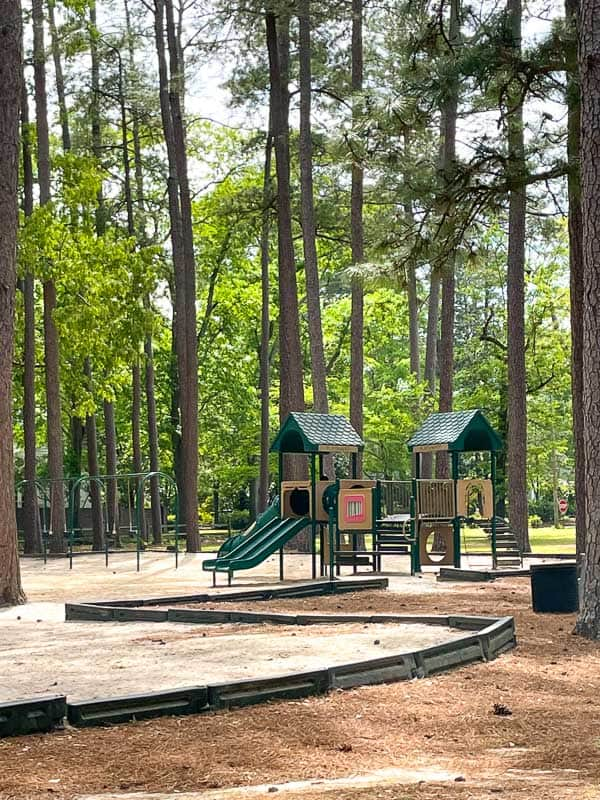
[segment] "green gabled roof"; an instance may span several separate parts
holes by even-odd
[[[364,443],[350,423],[344,416],[307,412],[291,412],[284,421],[277,436],[271,446],[271,452],[303,453],[344,451],[349,452],[356,452],[364,449]]]
[[[475,451],[497,451],[502,449],[502,441],[479,409],[459,412],[436,413],[429,416],[418,431],[409,439],[408,446],[410,451],[418,450],[422,448],[446,450],[462,452]]]

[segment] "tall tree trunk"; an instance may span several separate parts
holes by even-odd
[[[198,470],[198,411],[195,268],[191,210],[187,171],[184,131],[180,100],[180,74],[183,69],[179,59],[171,0],[155,0],[155,36],[158,58],[161,114],[169,165],[168,193],[174,268],[175,300],[174,317],[175,333],[174,342],[177,352],[179,407],[181,422],[180,504],[182,520],[185,526],[188,551],[197,552],[201,549],[198,528],[197,488]],[[165,9],[166,13],[171,81],[169,85],[164,37]]]
[[[157,473],[160,469],[159,458],[157,414],[154,381],[153,351],[152,338],[149,333],[145,339],[145,354],[146,358],[145,369],[145,386],[147,402],[148,436],[150,456],[150,470]],[[151,503],[152,535],[154,544],[160,544],[162,539],[161,533],[162,529],[160,501],[160,490],[158,477],[152,477],[150,481]]]
[[[117,474],[118,470],[117,441],[114,404],[105,399],[103,403],[105,438],[106,472],[109,477]],[[106,484],[107,528],[109,534],[115,537],[117,546],[119,542],[119,494],[116,480],[107,479]]]
[[[89,37],[91,64],[91,103],[90,107],[91,139],[92,151],[98,165],[101,166],[102,156],[102,142],[100,100],[100,61],[98,49],[99,32],[97,26],[96,0],[90,0],[89,9]],[[105,234],[107,220],[102,185],[99,187],[95,212],[96,224],[96,233],[99,238]]]
[[[48,470],[50,481],[50,551],[61,553],[64,549],[65,515],[65,498],[59,362],[59,339],[53,316],[56,306],[56,288],[52,277],[46,277],[43,284],[44,328],[44,352],[47,428]],[[43,0],[32,0],[35,99],[36,106],[37,156],[38,171],[39,201],[42,206],[50,202],[50,162],[45,59]]]
[[[301,189],[301,217],[306,283],[306,291],[314,410],[321,413],[329,413],[320,301],[320,287],[316,241],[316,227],[314,203],[313,174],[313,151],[311,125],[311,97],[312,93],[310,0],[299,0],[298,8],[299,26],[300,113],[300,131],[299,146]]]
[[[71,149],[71,139],[67,106],[66,99],[64,77],[62,66],[60,41],[59,41],[55,18],[55,0],[47,0],[48,17],[51,40],[51,47],[55,70],[55,86],[59,111],[59,116],[61,127],[62,142],[63,150],[68,153]]]
[[[277,212],[278,246],[279,341],[279,414],[281,423],[291,411],[304,411],[303,362],[301,344],[297,286],[292,226],[289,149],[289,92],[288,87],[289,65],[289,18],[286,14],[278,18],[273,11],[267,10],[265,17],[270,83],[270,109],[273,131],[277,184],[276,208]],[[306,475],[305,466],[297,459],[287,456],[284,460],[284,474],[287,479],[300,479]]]
[[[89,7],[89,33],[91,64],[91,87],[92,93],[90,113],[92,151],[99,166],[102,160],[102,138],[100,104],[100,59],[98,49],[99,32],[97,26],[96,1],[91,0]],[[109,474],[116,474],[116,434],[114,409],[105,407],[110,404],[107,400],[104,404],[104,412],[107,470]],[[104,545],[104,536],[100,488],[98,483],[93,481],[90,492],[92,507],[94,549],[101,549]],[[96,414],[89,414],[86,419],[86,434],[88,449],[88,468],[90,476],[98,476],[99,472],[97,450],[97,437]],[[110,534],[118,525],[118,495],[116,479],[107,479],[106,484],[108,527]],[[96,235],[99,239],[104,236],[106,231],[107,216],[102,185],[99,186],[95,218]],[[91,390],[92,376],[90,359],[87,358],[85,368]],[[109,462],[115,470],[108,470]]]
[[[105,547],[104,526],[102,507],[102,493],[100,483],[98,479],[99,471],[97,444],[96,417],[95,413],[91,413],[86,416],[86,422],[85,426],[87,445],[88,473],[90,477],[89,487],[92,515],[92,549],[97,552]],[[92,369],[90,359],[86,357],[84,365],[84,373],[87,379],[89,392],[93,395],[93,386]]]
[[[447,255],[442,282],[441,323],[439,357],[439,412],[451,412],[453,408],[454,346],[455,302],[455,254],[453,250]],[[458,106],[458,77],[453,71],[442,110],[442,156],[441,171],[447,211],[451,225],[453,216],[452,210],[451,189],[456,159],[456,133]],[[448,37],[448,44],[453,62],[457,55],[457,49],[460,43],[460,0],[450,0],[450,13]],[[450,478],[450,465],[448,453],[438,453],[436,460],[436,474],[438,478]]]
[[[407,294],[409,313],[409,338],[410,360],[410,369],[416,380],[420,382],[420,357],[418,297],[416,271],[415,264],[411,262],[406,267],[406,272]]]
[[[349,401],[350,421],[361,438],[363,434],[364,367],[364,292],[362,279],[356,275],[352,280],[351,294],[350,373],[350,394]],[[353,265],[362,263],[364,259],[364,240],[363,217],[364,182],[363,164],[360,156],[353,154],[351,181],[351,256]],[[357,118],[357,108],[361,102],[360,95],[363,89],[363,11],[362,0],[352,0],[352,43],[351,86],[353,97],[353,125]],[[358,475],[362,475],[362,457],[358,458]]]
[[[568,215],[569,235],[571,333],[571,376],[576,499],[576,551],[578,559],[585,551],[586,534],[585,489],[586,477],[583,408],[583,305],[584,298],[583,279],[583,242],[580,185],[579,152],[580,144],[581,110],[577,60],[577,22],[579,10],[579,0],[566,0],[565,10],[568,29],[566,46],[567,76],[568,133],[567,146],[569,167],[568,182],[569,208]]]
[[[140,244],[146,244],[145,205],[143,171],[141,152],[139,112],[136,103],[132,103],[131,110],[133,154],[134,160],[135,192],[137,219],[136,227]],[[135,54],[134,37],[128,0],[124,0],[124,8],[127,36],[128,58],[128,64],[130,75],[135,73]]]
[[[409,317],[409,341],[410,369],[417,382],[421,381],[420,368],[420,344],[418,298],[416,264],[412,259],[405,263],[405,273],[404,277],[406,286]],[[414,216],[412,202],[408,199],[404,204],[404,213],[407,225],[412,227],[414,223]],[[405,155],[408,159],[410,152],[410,131],[406,126],[403,132],[403,145]],[[404,174],[405,183],[408,183],[408,175]]]
[[[524,181],[525,172],[523,107],[520,84],[509,92],[509,109],[507,114],[508,136],[508,168],[511,187],[509,199],[507,292],[508,432],[508,505],[510,525],[522,551],[529,553],[527,483],[527,415],[525,341],[525,281],[526,189]],[[508,0],[507,7],[509,18],[516,84],[516,69],[521,56],[521,36],[522,14],[521,0]]]
[[[270,416],[270,339],[271,333],[270,310],[270,228],[272,193],[272,184],[271,169],[273,141],[270,119],[266,140],[263,185],[261,239],[261,322],[260,349],[260,387],[261,409],[260,464],[258,499],[258,512],[264,511],[268,502],[269,480]]]
[[[12,363],[14,340],[14,318],[16,283],[16,260],[18,208],[19,121],[22,92],[22,35],[20,2],[16,0],[0,0],[0,18],[3,36],[0,52],[0,340],[3,344],[0,348],[0,605],[23,603],[25,599],[21,584],[18,556],[15,504],[12,415]]]
[[[440,300],[441,277],[438,270],[432,268],[430,278],[430,289],[428,305],[428,313],[426,337],[426,345],[424,375],[428,393],[433,400],[436,390],[437,352]],[[423,453],[421,457],[421,478],[430,479],[433,475],[433,459],[431,453]]]
[[[580,155],[581,177],[581,205],[583,236],[583,374],[585,378],[583,386],[584,414],[586,533],[586,563],[583,579],[583,597],[576,629],[581,634],[597,640],[600,636],[600,410],[598,403],[600,392],[600,362],[598,358],[598,343],[600,339],[600,318],[597,311],[600,306],[600,160],[598,156],[600,149],[600,0],[580,0],[579,33],[579,62],[581,97],[581,136]]]
[[[24,309],[24,364],[23,387],[24,470],[23,511],[24,549],[25,554],[41,552],[42,546],[38,499],[36,483],[37,471],[36,442],[36,406],[35,389],[36,347],[34,279],[32,272],[26,272],[23,281]],[[22,76],[22,104],[21,111],[22,133],[23,185],[23,209],[26,217],[30,217],[33,212],[34,203],[33,194],[33,172],[27,91],[25,82]]]
[[[185,81],[185,73],[182,48],[180,39],[183,21],[181,15],[176,29],[172,0],[165,0],[167,41],[169,56],[170,83],[169,100],[173,132],[174,154],[177,176],[181,219],[184,272],[182,285],[179,290],[179,295],[183,292],[181,311],[184,316],[185,354],[186,370],[180,380],[180,398],[182,429],[182,469],[186,488],[182,513],[186,531],[187,552],[200,552],[201,546],[198,525],[198,376],[195,260],[190,192],[189,188],[185,129],[183,115],[183,104]]]
[[[158,432],[154,385],[155,379],[152,336],[149,331],[144,337],[145,367],[144,371],[147,414],[147,429],[150,457],[150,471],[155,472],[160,471]],[[141,151],[139,119],[137,109],[133,108],[131,113],[132,123],[132,135],[137,221],[133,211],[133,204],[128,204],[128,219],[131,210],[132,216],[129,222],[129,229],[136,232],[139,243],[143,246],[146,242],[144,182]],[[154,544],[160,544],[162,540],[162,518],[160,502],[160,486],[158,478],[150,478],[151,519],[152,523],[152,539]],[[135,66],[133,35],[128,0],[124,0],[129,60],[129,69],[133,73]],[[124,159],[128,160],[125,172],[129,195],[132,195],[130,172],[126,134],[123,138]],[[175,474],[179,476],[179,459],[174,449]],[[126,123],[124,99],[121,109],[123,131]],[[146,298],[146,307],[150,310],[150,299]],[[174,404],[177,411],[179,402],[178,395]]]
[[[66,465],[68,475],[77,477],[82,475],[83,444],[85,433],[85,429],[84,420],[72,413],[70,417],[69,430],[69,439],[70,445],[67,450]],[[78,485],[73,494],[69,493],[69,498],[72,505],[70,509],[69,525],[72,524],[75,529],[79,529],[80,513],[81,485]]]
[[[133,468],[134,473],[138,474],[142,473],[143,465],[141,446],[141,396],[142,392],[141,379],[141,373],[139,359],[136,360],[132,368],[132,403],[131,410],[132,444]],[[140,516],[141,529],[139,533],[141,539],[145,539],[145,518],[143,512]],[[135,493],[135,502],[137,502],[138,491],[140,483],[140,479],[134,479],[133,486]],[[132,504],[131,489],[128,486],[128,502]]]
[[[270,76],[270,105],[273,128],[277,184],[278,260],[280,389],[279,418],[282,422],[290,411],[304,411],[303,374],[297,287],[292,229],[289,151],[289,97],[288,84],[289,38],[289,18],[283,17],[278,20],[273,12],[267,11],[266,16],[266,31]]]

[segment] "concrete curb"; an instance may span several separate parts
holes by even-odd
[[[55,728],[61,726],[64,718],[67,714],[67,708],[66,697],[62,695],[51,695],[33,699],[29,699],[4,703],[0,703],[0,738],[11,736],[50,732]]]

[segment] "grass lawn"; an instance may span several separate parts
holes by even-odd
[[[529,528],[529,535],[532,551],[542,553],[570,553],[575,554],[575,527],[563,528],[556,528],[551,526],[540,528]]]
[[[529,535],[532,553],[557,554],[575,554],[575,527],[557,528],[551,526],[539,528],[529,528]],[[464,546],[467,552],[484,552],[489,550],[489,540],[484,532],[478,528],[465,528],[462,533]]]

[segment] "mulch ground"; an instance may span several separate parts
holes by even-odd
[[[441,593],[417,596],[380,592],[260,603],[260,610],[437,613],[466,613],[515,616],[519,648],[489,664],[477,664],[430,679],[364,688],[296,702],[284,702],[198,717],[167,718],[104,729],[74,730],[0,741],[0,798],[15,800],[48,797],[67,800],[77,794],[148,791],[186,791],[320,778],[335,778],[387,768],[447,770],[465,781],[335,792],[335,798],[421,800],[501,797],[506,800],[593,798],[600,781],[600,645],[573,636],[574,615],[536,615],[531,611],[528,581],[515,579],[485,585],[450,586]],[[257,604],[227,604],[226,608],[257,608]],[[305,800],[323,796],[318,793],[301,794]]]

